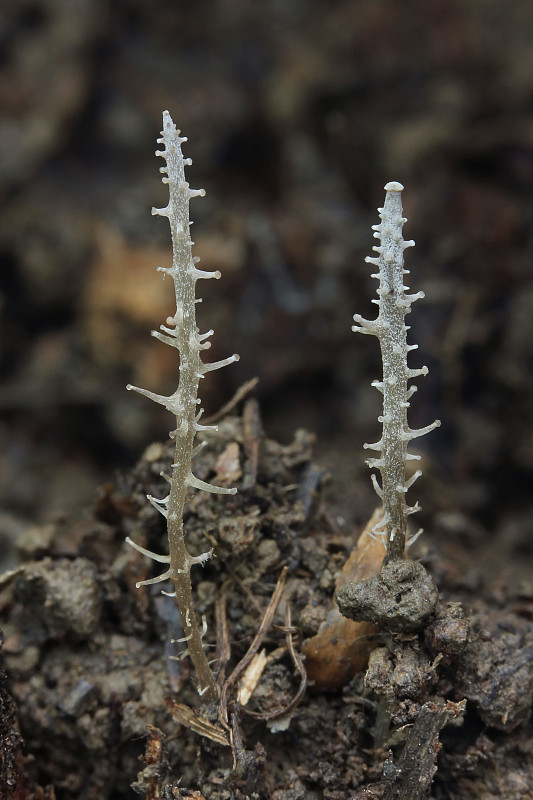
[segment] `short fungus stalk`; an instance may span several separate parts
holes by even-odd
[[[403,187],[400,183],[390,182],[385,186],[386,196],[383,208],[378,209],[381,222],[373,226],[374,236],[381,242],[373,249],[378,255],[364,259],[379,269],[372,277],[379,279],[378,299],[373,301],[380,308],[377,318],[371,321],[354,314],[353,331],[374,335],[379,339],[383,364],[383,379],[371,383],[383,396],[383,413],[377,420],[383,424],[382,438],[377,442],[363,447],[379,452],[379,457],[367,459],[368,466],[381,472],[381,487],[372,473],[374,489],[382,501],[384,510],[380,531],[385,533],[386,551],[385,563],[404,558],[408,517],[420,509],[418,502],[409,507],[405,500],[406,493],[422,472],[418,470],[406,481],[406,462],[421,458],[407,452],[408,441],[426,434],[440,425],[440,420],[416,431],[410,428],[407,421],[407,411],[410,399],[416,390],[416,386],[408,386],[410,379],[428,374],[427,366],[410,370],[407,363],[408,352],[417,349],[417,344],[407,345],[407,332],[410,328],[405,323],[405,316],[410,313],[413,302],[424,297],[423,291],[407,295],[409,287],[404,285],[404,275],[410,274],[404,267],[404,250],[415,245],[414,241],[405,241],[402,234],[403,224],[407,221],[402,214],[401,194]]]
[[[383,208],[378,209],[381,223],[373,226],[374,235],[380,242],[373,249],[376,255],[365,260],[378,268],[373,277],[379,280],[378,299],[373,301],[380,308],[376,320],[368,320],[355,314],[353,331],[376,336],[380,343],[383,365],[383,378],[371,383],[383,396],[383,414],[378,418],[383,427],[380,441],[363,447],[377,452],[378,456],[367,460],[368,466],[380,470],[381,482],[372,474],[373,486],[383,505],[383,517],[373,528],[372,535],[384,538],[386,553],[380,575],[368,580],[346,585],[336,594],[340,612],[356,620],[368,620],[394,630],[409,630],[417,627],[433,610],[437,597],[436,589],[430,577],[420,564],[405,559],[408,517],[420,509],[418,504],[406,505],[406,493],[422,472],[418,469],[406,480],[406,463],[421,457],[407,452],[408,443],[438,427],[440,420],[418,430],[410,429],[407,419],[407,411],[416,387],[409,385],[410,380],[428,373],[427,367],[412,369],[407,364],[408,353],[418,347],[407,343],[408,327],[404,321],[415,301],[424,297],[423,292],[408,294],[409,287],[404,285],[404,276],[410,273],[404,267],[404,251],[414,245],[414,241],[405,241],[401,231],[406,220],[402,214],[401,194],[403,187],[400,183],[390,182],[385,186],[386,196]]]
[[[197,432],[217,429],[200,423],[203,410],[199,409],[198,386],[205,374],[234,362],[239,358],[236,354],[217,362],[203,363],[200,352],[210,349],[211,330],[201,335],[196,324],[196,282],[201,279],[220,278],[220,273],[200,270],[196,265],[199,259],[192,256],[192,243],[190,235],[189,202],[191,198],[205,195],[204,190],[192,190],[185,178],[184,167],[193,162],[183,158],[181,146],[186,140],[177,128],[167,110],[163,114],[163,129],[158,143],[164,147],[155,154],[165,159],[167,165],[160,168],[162,180],[169,188],[169,202],[165,208],[152,208],[152,214],[167,217],[171,228],[173,258],[171,267],[157,269],[173,278],[177,311],[156,331],[151,331],[154,337],[177,350],[179,354],[179,380],[177,390],[169,396],[160,395],[131,385],[127,387],[162,405],[176,417],[176,426],[170,435],[175,441],[175,456],[170,477],[165,476],[170,484],[169,492],[162,500],[148,495],[148,500],[167,520],[169,555],[159,555],[139,546],[128,537],[126,541],[137,551],[167,566],[160,576],[139,582],[137,586],[154,584],[170,579],[175,587],[171,595],[175,597],[181,618],[187,650],[195,668],[198,692],[208,702],[218,697],[217,686],[202,644],[203,631],[199,626],[194,607],[190,575],[191,566],[204,563],[212,556],[212,550],[195,557],[188,552],[184,537],[183,512],[187,490],[191,487],[219,494],[234,494],[237,490],[215,486],[201,480],[193,474],[191,465],[198,448],[193,445]]]

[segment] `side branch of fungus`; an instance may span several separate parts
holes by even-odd
[[[354,316],[354,331],[375,336],[379,339],[383,364],[383,378],[371,383],[383,396],[383,414],[378,418],[384,427],[379,442],[364,445],[365,449],[375,450],[379,455],[367,460],[369,467],[379,470],[381,477],[381,486],[374,473],[372,479],[374,488],[383,503],[384,517],[373,533],[386,538],[385,563],[404,558],[408,516],[419,510],[418,502],[407,506],[405,494],[422,472],[418,470],[406,481],[406,463],[421,457],[407,452],[408,442],[427,433],[440,425],[438,420],[423,428],[416,430],[410,428],[407,419],[410,398],[416,390],[416,386],[409,385],[410,380],[428,373],[427,367],[410,369],[407,364],[407,354],[418,346],[406,344],[409,327],[404,323],[414,301],[424,297],[423,292],[408,294],[409,287],[404,285],[404,276],[410,273],[404,267],[404,251],[414,245],[414,241],[404,241],[401,228],[406,221],[402,214],[401,194],[403,187],[400,183],[390,182],[385,186],[386,196],[383,208],[378,209],[381,223],[373,226],[374,235],[380,242],[373,249],[377,255],[365,259],[378,269],[372,276],[379,280],[378,299],[372,301],[380,308],[376,320],[367,320],[358,315]]]
[[[152,210],[152,214],[167,217],[171,228],[173,258],[171,268],[157,268],[172,278],[175,290],[176,311],[158,331],[151,331],[154,337],[177,350],[179,354],[179,382],[176,391],[169,396],[160,395],[131,385],[127,387],[163,406],[176,417],[176,425],[170,436],[175,440],[175,454],[168,495],[161,500],[148,495],[148,500],[167,519],[169,555],[159,555],[139,546],[128,537],[127,542],[140,553],[167,567],[161,575],[136,584],[140,586],[171,580],[183,627],[187,651],[195,667],[199,694],[209,701],[218,698],[218,689],[202,644],[202,633],[194,608],[190,575],[191,566],[204,563],[211,557],[212,550],[195,557],[188,552],[184,537],[183,512],[186,494],[190,487],[219,494],[234,494],[237,490],[211,485],[193,475],[191,465],[195,452],[194,441],[197,432],[214,428],[200,424],[203,411],[199,406],[198,391],[199,382],[207,373],[239,360],[237,354],[213,363],[202,362],[201,353],[209,349],[212,330],[201,334],[196,324],[196,282],[200,279],[220,278],[219,271],[209,272],[197,269],[198,259],[192,256],[189,213],[190,198],[205,195],[204,189],[192,190],[185,178],[184,166],[191,164],[191,160],[183,158],[181,146],[186,140],[176,128],[167,110],[163,114],[163,129],[158,143],[163,147],[155,153],[166,161],[166,165],[160,168],[162,180],[169,188],[169,201],[166,207]]]

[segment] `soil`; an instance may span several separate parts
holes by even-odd
[[[165,485],[160,473],[169,469],[172,449],[152,444],[136,467],[99,491],[92,510],[83,520],[30,530],[22,540],[23,564],[4,582],[0,598],[4,636],[3,658],[10,678],[11,700],[4,685],[2,797],[68,800],[158,798],[361,800],[375,798],[463,798],[516,800],[532,796],[533,738],[529,718],[533,693],[533,596],[511,582],[491,593],[481,581],[470,587],[459,577],[471,574],[468,549],[456,538],[452,555],[439,548],[437,536],[423,557],[439,584],[437,609],[418,631],[398,634],[377,631],[360,639],[365,664],[371,638],[369,663],[336,689],[314,672],[314,683],[305,678],[306,640],[327,629],[335,582],[356,543],[357,534],[337,520],[329,496],[337,491],[325,472],[312,462],[313,436],[300,429],[288,446],[262,436],[256,400],[247,399],[242,418],[225,417],[198,458],[197,473],[201,478],[237,484],[237,496],[192,495],[185,514],[190,550],[201,552],[208,541],[217,555],[194,575],[198,612],[208,625],[205,639],[223,690],[225,708],[200,707],[188,658],[180,659],[180,625],[173,599],[160,594],[159,587],[135,588],[135,582],[150,576],[150,562],[123,542],[126,535],[152,550],[164,548],[163,520],[144,495],[159,495]],[[326,663],[346,658],[344,641],[331,638]],[[255,653],[264,653],[263,672],[245,668]],[[281,599],[273,613],[270,604],[277,587]],[[383,557],[374,547],[376,573]],[[250,700],[242,698],[242,683],[249,689]]]

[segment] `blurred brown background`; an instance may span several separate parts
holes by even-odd
[[[207,189],[207,198],[192,203],[196,252],[205,268],[221,268],[224,279],[201,286],[200,329],[215,328],[213,358],[239,351],[241,362],[209,377],[202,386],[206,413],[216,411],[243,382],[258,374],[265,431],[286,441],[300,425],[316,431],[318,459],[347,482],[339,492],[339,512],[361,523],[374,502],[361,445],[376,435],[379,396],[368,384],[380,374],[377,342],[349,333],[353,312],[373,317],[374,284],[364,263],[386,180],[405,183],[406,236],[418,244],[408,255],[412,289],[427,292],[412,315],[412,366],[429,365],[429,378],[420,382],[410,418],[413,428],[441,417],[443,428],[420,441],[426,467],[417,495],[425,501],[427,525],[474,539],[490,532],[519,557],[531,552],[533,265],[533,5],[530,0],[173,0],[3,0],[0,11],[0,539],[5,547],[30,523],[77,511],[92,499],[96,486],[132,464],[151,440],[165,437],[172,421],[160,408],[124,390],[128,381],[159,392],[175,388],[175,355],[148,335],[173,310],[171,285],[154,268],[169,261],[170,247],[167,222],[149,214],[166,199],[153,151],[166,107],[186,136],[190,185]]]

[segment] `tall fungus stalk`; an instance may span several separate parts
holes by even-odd
[[[175,291],[176,311],[158,331],[151,331],[154,337],[177,350],[179,355],[179,379],[176,391],[168,397],[131,385],[127,387],[162,405],[175,416],[175,429],[169,434],[175,440],[175,455],[169,480],[169,493],[161,500],[148,495],[148,499],[167,520],[169,554],[159,555],[139,546],[128,537],[125,541],[138,551],[167,568],[158,576],[138,583],[137,587],[171,580],[174,588],[170,595],[175,597],[181,618],[187,650],[195,668],[198,692],[207,701],[215,700],[218,695],[217,686],[202,644],[202,632],[194,607],[190,574],[192,565],[203,564],[210,558],[212,550],[193,557],[188,551],[184,536],[183,511],[187,492],[190,487],[218,494],[234,494],[237,490],[215,486],[201,480],[192,473],[192,460],[195,454],[195,437],[198,431],[217,429],[200,423],[203,411],[199,406],[198,389],[200,381],[207,373],[239,360],[236,354],[220,361],[205,363],[200,356],[210,348],[211,330],[201,334],[196,323],[196,282],[202,279],[220,279],[220,271],[207,272],[197,268],[198,258],[193,257],[188,204],[192,198],[205,195],[204,189],[192,190],[185,178],[185,167],[193,162],[183,158],[181,146],[187,139],[176,129],[169,112],[163,112],[163,129],[158,143],[163,147],[155,153],[167,162],[160,170],[163,175],[162,181],[169,186],[169,202],[165,208],[152,208],[152,213],[168,218],[172,237],[172,267],[158,269],[172,278]]]

